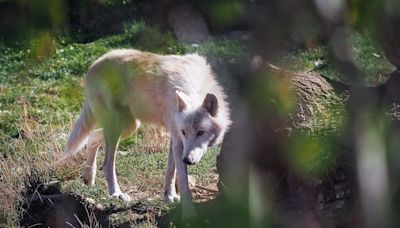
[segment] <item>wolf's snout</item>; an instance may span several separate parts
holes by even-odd
[[[195,164],[192,158],[191,160],[189,157],[184,157],[183,160],[184,163],[188,165],[192,165]]]

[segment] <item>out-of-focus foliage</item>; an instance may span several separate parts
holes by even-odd
[[[254,84],[250,85],[250,90],[248,91],[250,104],[256,111],[263,113],[273,113],[280,116],[287,116],[294,111],[296,103],[295,95],[292,89],[288,87],[289,79],[278,76],[273,75],[269,75],[265,76],[259,76],[260,80],[255,80]]]
[[[243,1],[239,0],[230,1],[228,0],[216,0],[218,1],[214,1],[213,0],[211,4],[209,4],[210,16],[214,23],[219,26],[228,27],[238,23],[239,22],[245,17],[244,6]]]
[[[100,3],[108,6],[119,5],[119,6],[124,5],[129,5],[140,2],[141,1],[135,0],[99,0]]]

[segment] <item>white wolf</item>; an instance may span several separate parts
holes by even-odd
[[[129,200],[129,196],[122,192],[117,181],[115,166],[115,156],[120,138],[130,136],[139,126],[141,121],[155,123],[165,127],[170,133],[170,151],[165,178],[164,200],[168,202],[179,201],[175,186],[176,174],[178,177],[183,210],[193,210],[187,174],[187,165],[197,164],[209,146],[213,146],[221,142],[226,131],[231,123],[228,104],[222,88],[215,79],[210,67],[204,58],[196,54],[190,54],[182,56],[170,55],[164,56],[131,49],[110,51],[98,59],[90,68],[86,77],[86,100],[79,118],[72,131],[65,146],[65,154],[74,154],[87,144],[87,158],[83,174],[83,179],[86,184],[93,185],[95,181],[96,169],[96,157],[99,147],[105,144],[106,153],[103,168],[107,183],[109,195],[113,197],[118,197],[124,200]]]

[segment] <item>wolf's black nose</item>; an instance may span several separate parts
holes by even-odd
[[[183,162],[188,165],[192,165],[193,163],[188,157],[184,157],[186,158],[183,158]]]

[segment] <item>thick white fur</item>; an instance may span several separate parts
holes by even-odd
[[[171,55],[163,56],[131,49],[110,51],[98,59],[89,69],[86,79],[86,100],[79,118],[70,135],[65,147],[65,154],[75,154],[87,144],[87,159],[83,175],[84,182],[93,186],[96,172],[96,157],[99,147],[105,144],[106,154],[103,167],[110,196],[119,197],[127,201],[130,197],[122,192],[118,184],[115,169],[115,154],[120,138],[129,136],[139,127],[140,121],[154,123],[164,126],[170,131],[171,137],[170,151],[167,170],[165,174],[165,200],[171,202],[179,199],[175,187],[175,179],[177,174],[179,181],[183,209],[186,214],[192,214],[194,210],[191,200],[191,193],[188,186],[187,167],[182,158],[194,164],[198,162],[209,146],[215,145],[221,142],[230,124],[229,109],[224,92],[215,79],[210,67],[204,58],[196,54],[180,56]],[[215,95],[216,100],[210,99],[211,103],[204,100],[207,94]],[[198,132],[200,128],[207,132],[200,136]],[[212,110],[217,112],[212,116]],[[183,129],[188,132],[183,135]]]

